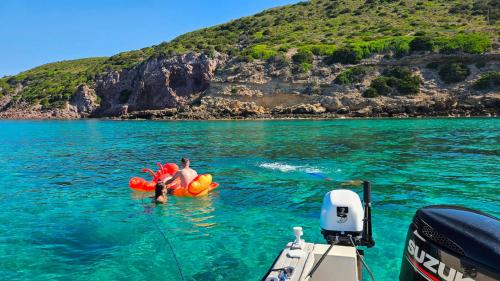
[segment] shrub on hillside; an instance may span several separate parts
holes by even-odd
[[[281,54],[278,54],[268,59],[268,62],[274,65],[275,67],[280,68],[286,67],[290,65],[290,61],[285,55]]]
[[[238,56],[238,60],[241,62],[251,62],[255,59],[250,55],[246,55],[242,54]]]
[[[337,48],[335,45],[331,44],[314,44],[312,45],[308,45],[300,47],[299,52],[310,52],[315,55],[318,56],[328,56],[332,54],[336,49]]]
[[[442,66],[439,71],[439,75],[442,81],[449,84],[450,83],[455,83],[460,82],[465,80],[470,73],[470,71],[466,64],[458,63],[450,63]]]
[[[346,69],[339,74],[336,78],[334,82],[338,84],[349,84],[361,82],[363,78],[371,69],[370,67],[359,65],[361,66],[357,66]]]
[[[363,93],[363,97],[370,98],[378,97],[379,96],[378,91],[371,87],[369,88]]]
[[[314,57],[312,52],[308,50],[300,50],[292,56],[292,59],[294,63],[299,64],[304,64],[302,63],[311,64],[313,61]]]
[[[392,77],[381,76],[373,80],[370,86],[370,88],[374,89],[377,93],[379,95],[389,95],[393,94],[393,85],[396,85],[397,83],[396,79]]]
[[[462,52],[466,53],[479,54],[484,53],[492,49],[492,44],[491,39],[487,35],[476,33],[472,33],[470,34],[460,34],[453,37],[447,38],[439,38],[435,39],[435,44],[439,50],[440,53],[455,53]]]
[[[10,89],[12,88],[8,81],[10,77],[2,77],[4,78],[0,78],[0,97],[2,97],[4,93],[7,93],[12,90]]]
[[[500,19],[500,5],[498,1],[499,0],[474,0],[474,2],[472,8],[472,14],[475,15],[484,15],[486,19],[490,21],[490,22],[494,22]]]
[[[254,59],[267,60],[276,55],[277,55],[277,51],[268,47],[267,45],[256,45],[246,50],[243,53],[244,56],[249,56]]]
[[[299,73],[305,73],[311,70],[312,66],[312,64],[304,62],[299,64],[294,68],[294,72]]]
[[[360,62],[363,57],[360,51],[350,47],[345,47],[334,51],[331,56],[327,57],[324,61],[328,64],[338,63],[347,64],[356,64]]]
[[[435,47],[434,45],[434,41],[431,37],[425,36],[416,36],[410,43],[410,49],[412,52],[415,51],[434,51]]]
[[[473,84],[473,87],[478,90],[484,90],[486,89],[500,87],[500,71],[490,71],[492,72],[488,72],[481,74],[480,78]]]
[[[412,73],[408,68],[400,67],[393,67],[385,70],[381,76],[373,80],[369,88],[364,94],[365,97],[372,97],[380,95],[384,95],[388,96],[393,95],[413,95],[418,93],[422,82],[420,77]]]
[[[451,37],[440,37],[418,36],[413,39],[410,43],[410,48],[412,52],[417,51],[428,51],[451,54],[460,52],[478,54],[491,50],[492,45],[491,40],[486,34],[472,33],[470,34],[461,34]]]
[[[350,44],[349,45],[336,50],[324,60],[328,64],[338,63],[347,64],[358,64],[362,59],[367,58],[374,54],[378,53],[391,52],[399,56],[405,55],[409,52],[410,48],[409,44],[411,40],[411,37],[402,36],[398,37],[395,37],[369,41],[357,41]]]
[[[470,12],[472,8],[472,5],[469,3],[458,3],[449,9],[449,13],[454,14],[466,14]]]

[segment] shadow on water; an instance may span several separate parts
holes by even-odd
[[[204,266],[205,270],[203,270],[192,275],[193,276],[187,280],[199,281],[204,280],[214,280],[219,281],[228,280],[246,280],[250,274],[249,269],[245,265],[239,258],[226,254],[220,255],[212,257],[209,262],[205,263]],[[251,275],[253,276],[253,272]]]

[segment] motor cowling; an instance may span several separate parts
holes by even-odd
[[[399,281],[487,281],[500,280],[500,221],[496,218],[481,212],[458,206],[437,205],[422,208],[417,211],[409,228],[405,245]]]
[[[354,192],[350,190],[341,189],[339,190],[333,190],[327,193],[324,198],[321,210],[320,219],[320,224],[323,235],[327,241],[331,242],[335,239],[351,245],[349,235],[355,240],[361,239],[363,232],[363,225],[364,211],[359,196]]]

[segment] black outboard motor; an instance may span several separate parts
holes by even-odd
[[[500,281],[500,223],[499,219],[481,212],[457,206],[436,205],[422,208],[417,211],[410,226],[407,236],[399,279],[404,281]]]

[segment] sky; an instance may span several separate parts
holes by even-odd
[[[254,14],[268,8],[299,2],[295,0],[146,0],[0,0],[0,77],[15,74],[42,64],[63,60],[100,56],[109,56],[120,52],[142,48],[170,40],[186,32],[226,22],[233,19]]]

